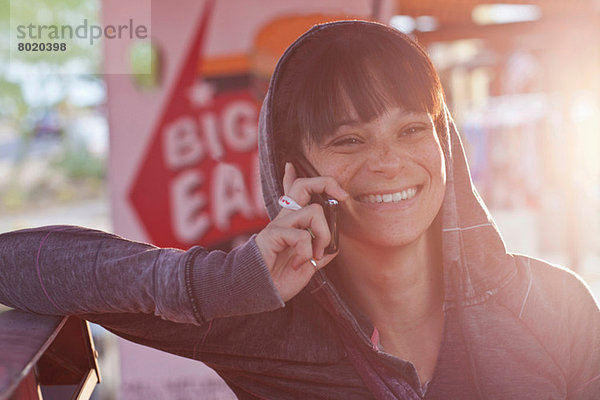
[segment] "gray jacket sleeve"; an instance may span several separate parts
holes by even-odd
[[[138,314],[154,315],[171,322],[199,325],[217,318],[261,313],[283,307],[284,303],[275,287],[253,237],[244,244],[228,253],[220,251],[210,251],[198,246],[186,251],[158,247],[125,239],[105,232],[72,226],[50,226],[0,234],[0,302],[11,307],[36,313],[53,315]]]

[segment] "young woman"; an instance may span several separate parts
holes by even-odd
[[[43,314],[72,314],[99,323],[126,339],[202,361],[216,370],[240,399],[545,399],[549,398],[596,399],[600,393],[600,312],[586,285],[571,272],[530,258],[507,253],[497,229],[471,183],[460,140],[446,107],[440,82],[426,53],[408,37],[383,25],[361,21],[341,21],[313,27],[286,50],[273,75],[260,118],[260,158],[265,200],[272,222],[258,234],[228,254],[196,247],[186,251],[161,249],[97,231],[61,226],[21,231],[0,235],[0,303]],[[321,205],[310,201],[316,193],[332,197],[340,202],[339,251],[329,255],[325,250],[333,239]],[[305,158],[322,177],[302,177],[291,161]]]

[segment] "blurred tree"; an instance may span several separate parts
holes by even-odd
[[[17,39],[17,26],[23,24],[26,28],[29,24],[61,27],[66,24],[74,29],[86,20],[88,25],[99,25],[100,1],[56,0],[36,0],[30,1],[0,0],[0,118],[11,120],[18,123],[31,113],[32,109],[39,107],[45,108],[53,106],[61,101],[63,97],[54,95],[46,99],[42,90],[34,101],[27,94],[25,88],[26,81],[30,84],[36,80],[41,87],[47,79],[58,80],[59,86],[64,88],[74,75],[99,75],[102,46],[100,40],[91,46],[88,39]],[[67,51],[17,51],[17,44],[27,42],[46,42],[67,43]]]
[[[69,105],[69,87],[81,87],[82,75],[89,80],[101,81],[100,71],[102,52],[102,41],[98,40],[91,45],[89,39],[68,38],[54,39],[49,38],[47,27],[44,35],[40,38],[17,38],[17,26],[23,25],[26,31],[31,23],[37,36],[37,25],[56,26],[59,30],[63,26],[70,26],[74,30],[85,23],[89,25],[100,25],[100,0],[81,1],[77,0],[0,0],[0,125],[17,135],[19,145],[14,156],[15,163],[10,168],[7,183],[0,198],[0,208],[14,203],[15,206],[24,202],[26,195],[20,185],[22,162],[28,154],[32,137],[35,132],[37,120],[46,112],[51,111],[60,114],[67,110],[74,110],[79,105]],[[28,43],[66,43],[66,51],[18,51],[17,44]],[[70,143],[65,138],[63,141],[64,153],[71,154],[68,150]],[[67,166],[74,163],[69,157],[63,157]]]
[[[28,24],[33,24],[34,28],[39,25],[56,26],[59,32],[61,26],[69,26],[74,29],[86,20],[88,25],[99,25],[100,15],[100,1],[59,0],[37,0],[29,1],[7,0],[0,0],[0,23],[3,29],[8,29],[2,35],[2,47],[3,53],[11,46],[15,47],[9,53],[11,63],[43,64],[49,68],[49,72],[59,73],[70,72],[61,70],[74,60],[89,67],[83,73],[98,73],[101,50],[101,45],[97,41],[93,46],[89,44],[89,39],[66,38],[62,39],[47,39],[47,30],[43,30],[43,39],[18,39],[19,42],[46,42],[51,41],[64,42],[68,45],[66,51],[17,51],[16,47],[17,25],[24,25],[27,31]],[[33,29],[34,35],[38,33]]]

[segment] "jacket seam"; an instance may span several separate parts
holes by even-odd
[[[526,294],[523,300],[519,314],[519,319],[522,319],[522,316],[532,287],[533,281],[533,276],[532,272],[530,259],[527,259],[528,284],[528,286]]]
[[[497,294],[509,284],[517,274],[517,270],[515,269],[494,288],[486,291],[480,295],[468,298],[461,301],[462,307],[467,307],[476,306],[485,302]],[[456,301],[450,302],[444,305],[445,309],[450,309],[456,306]]]
[[[60,313],[65,314],[50,295],[47,290],[43,282],[40,264],[40,255],[42,251],[44,243],[53,232],[62,231],[68,229],[64,227],[63,228],[50,230],[43,238],[39,244],[35,263],[38,280],[43,292],[48,300]]]
[[[93,268],[92,271],[93,275],[92,284],[98,296],[105,305],[109,303],[105,297],[103,292],[100,288],[98,282],[99,281],[98,276],[98,272],[97,268]],[[98,261],[100,257],[100,252],[104,245],[106,240],[104,238],[97,247],[95,256],[93,264],[94,266],[98,265]]]
[[[192,270],[193,264],[198,255],[203,248],[195,248],[187,258],[185,265],[184,273],[185,277],[185,282],[188,299],[192,309],[194,316],[199,324],[202,324],[204,321],[200,313],[195,297],[193,293],[192,280]]]
[[[204,345],[212,328],[213,320],[211,320],[208,324],[206,331],[202,336],[200,340],[196,341],[193,348],[193,359],[203,361],[199,358],[198,353],[202,352],[204,348]]]
[[[542,340],[538,336],[529,326],[528,324],[516,315],[512,309],[506,306],[503,302],[499,302],[500,305],[507,310],[518,320],[520,324],[528,330],[533,338],[535,338],[536,342],[544,349],[544,351],[552,361],[561,373],[561,374],[566,384],[568,382],[567,376],[560,364],[554,357],[550,351],[547,348]]]

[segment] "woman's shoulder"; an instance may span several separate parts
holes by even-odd
[[[559,302],[568,305],[574,302],[578,303],[582,300],[587,299],[596,304],[589,286],[578,274],[566,267],[548,262],[537,258],[518,254],[514,254],[513,257],[517,267],[516,284],[521,287],[526,286],[528,294],[544,297],[548,303]]]
[[[514,259],[517,266],[517,273],[514,282],[504,295],[504,304],[509,305],[513,313],[543,347],[563,373],[571,395],[576,394],[583,398],[593,393],[597,394],[600,387],[598,372],[600,368],[600,312],[597,301],[585,281],[577,274],[569,269],[530,257],[515,255]]]
[[[600,325],[600,313],[597,302],[586,282],[577,274],[567,268],[532,257],[521,255],[511,255],[516,266],[516,274],[508,285],[499,294],[498,299],[503,305],[511,310],[514,316],[535,330],[534,325],[543,329],[551,329],[561,326],[569,330],[592,323]]]

